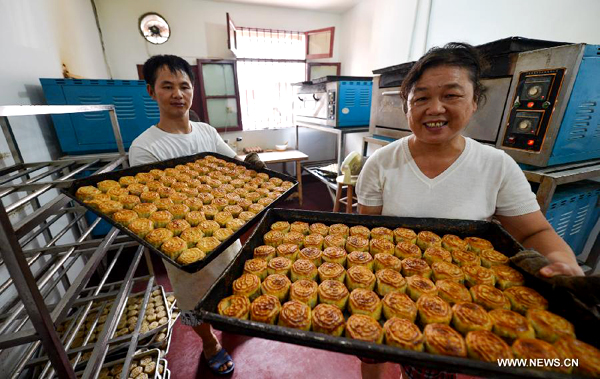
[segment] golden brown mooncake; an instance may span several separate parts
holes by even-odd
[[[304,259],[298,259],[292,264],[291,273],[291,278],[292,282],[302,279],[312,280],[316,280],[318,273],[316,265],[312,262],[308,260]]]
[[[151,192],[156,192],[161,188],[165,187],[165,185],[160,182],[156,180],[154,180],[147,182],[146,185]]]
[[[384,316],[386,319],[399,318],[405,319],[413,323],[415,322],[417,314],[417,307],[414,301],[410,299],[407,295],[399,292],[391,292],[384,296],[382,303]]]
[[[374,255],[374,271],[376,272],[380,270],[388,268],[389,269],[400,272],[402,268],[402,264],[400,259],[394,256],[393,254],[380,253]]]
[[[432,278],[436,283],[440,280],[446,280],[446,279],[454,281],[458,283],[464,283],[464,274],[462,270],[457,266],[451,263],[444,261],[438,261],[431,264],[432,274]]]
[[[176,204],[183,204],[184,201],[188,199],[187,195],[184,194],[179,192],[177,192],[167,197],[170,199]]]
[[[369,240],[365,238],[358,236],[351,236],[346,239],[346,243],[345,248],[348,253],[350,253],[356,251],[361,251],[365,252],[368,251],[369,247]]]
[[[135,178],[138,183],[146,184],[146,183],[154,180],[154,176],[152,174],[143,172],[142,172],[135,174]]]
[[[274,223],[270,226],[271,231],[272,230],[275,230],[281,232],[285,234],[289,232],[290,230],[290,223],[286,221],[278,221]]]
[[[171,259],[176,260],[179,255],[188,248],[187,242],[178,237],[171,237],[165,241],[161,244],[160,249],[163,253],[170,257]]]
[[[278,274],[288,276],[293,262],[289,259],[284,257],[275,257],[268,262],[268,266],[267,270],[269,275],[274,274]]]
[[[386,253],[394,256],[394,250],[395,246],[392,242],[387,239],[383,238],[370,239],[370,247],[369,252],[373,255],[381,253]]]
[[[465,339],[468,357],[474,359],[492,363],[496,363],[501,359],[509,359],[513,358],[512,350],[510,346],[499,337],[493,333],[487,330],[469,331]]]
[[[228,222],[232,220],[233,220],[233,216],[228,212],[222,211],[217,213],[214,217],[214,221],[216,221],[220,226],[221,227],[225,227],[227,223]]]
[[[243,227],[245,223],[244,221],[238,218],[235,218],[226,223],[226,228],[233,230],[234,232],[237,231]]]
[[[106,194],[110,196],[111,200],[118,201],[121,196],[124,196],[129,195],[129,191],[125,188],[120,188],[115,187],[108,190]]]
[[[493,249],[485,249],[479,252],[479,256],[481,260],[481,265],[484,267],[489,268],[493,266],[500,265],[509,265],[509,258],[505,255]]]
[[[431,266],[435,262],[442,261],[450,263],[452,262],[452,257],[450,252],[440,247],[430,247],[424,251],[422,258]]]
[[[281,186],[283,182],[282,178],[272,177],[268,179],[269,181],[269,182],[273,183],[274,186]]]
[[[417,234],[411,229],[399,227],[399,228],[394,229],[393,233],[394,239],[394,243],[397,244],[401,242],[404,242],[412,244],[416,244]]]
[[[158,208],[156,209],[160,211],[169,210],[170,207],[174,205],[174,204],[171,199],[167,198],[162,198],[153,202],[153,204]]]
[[[547,300],[536,291],[530,288],[522,286],[514,286],[505,290],[504,293],[510,302],[512,310],[525,315],[528,309],[547,309],[548,305]]]
[[[416,243],[423,252],[428,248],[438,246],[436,247],[441,247],[441,237],[434,233],[430,231],[422,231],[417,234],[417,238]]]
[[[339,281],[343,283],[345,279],[345,269],[340,264],[336,263],[325,262],[318,267],[318,272],[320,281],[322,282],[326,280],[335,280]]]
[[[178,236],[184,231],[191,228],[191,225],[186,221],[182,219],[174,219],[166,225],[166,228],[172,231],[174,235],[174,236]],[[196,243],[198,242],[197,240]]]
[[[125,226],[129,225],[131,222],[140,217],[138,215],[135,211],[131,210],[121,210],[116,212],[115,212],[112,217],[114,221]]]
[[[277,251],[275,247],[267,245],[262,245],[255,248],[253,254],[253,258],[261,258],[268,262],[270,260],[276,256]]]
[[[198,228],[205,234],[205,237],[209,237],[213,236],[213,233],[220,229],[220,226],[216,221],[212,220],[206,220],[201,222],[200,222],[197,227]]]
[[[249,206],[253,204],[250,200],[244,198],[239,201],[238,201],[237,205],[241,207],[243,211],[248,211]],[[254,215],[251,211],[252,215]]]
[[[146,233],[145,240],[156,248],[158,248],[167,240],[173,237],[173,232],[165,228],[159,228],[151,230],[147,235]]]
[[[345,238],[347,238],[349,234],[349,228],[346,224],[334,224],[329,227],[329,235],[340,235]]]
[[[399,272],[391,269],[383,269],[376,272],[376,290],[377,294],[383,297],[384,296],[391,292],[398,292],[405,293],[407,285],[406,281]]]
[[[372,240],[377,239],[385,239],[393,243],[394,239],[393,231],[388,228],[384,227],[376,227],[372,229],[371,230],[371,238]]]
[[[519,338],[512,345],[512,349],[515,359],[544,359],[549,360],[560,359],[560,355],[553,345],[545,341],[537,339]],[[554,367],[551,365],[538,367],[543,370],[554,371],[565,371],[565,368],[558,367]]]
[[[254,258],[247,260],[244,264],[244,273],[253,274],[259,277],[262,282],[268,275],[267,270],[267,260],[260,258]]]
[[[457,250],[453,250],[451,254],[453,263],[460,267],[469,266],[479,266],[481,263],[479,256],[474,253],[475,252],[469,251]]]
[[[312,330],[315,332],[322,333],[334,336],[341,336],[344,330],[345,324],[345,319],[342,312],[335,306],[327,304],[318,304],[312,311]]]
[[[413,301],[417,301],[421,295],[437,295],[437,288],[434,283],[430,280],[419,275],[414,275],[406,278],[407,284],[407,288],[406,292]]]
[[[248,297],[251,302],[258,297],[261,293],[261,282],[258,276],[253,274],[249,274],[245,273],[237,279],[233,281],[233,294]]]
[[[241,212],[239,216],[240,219],[245,221],[246,223],[255,217],[255,214],[251,212],[247,211],[243,211],[245,212]]]
[[[232,295],[221,300],[218,305],[218,310],[219,314],[223,316],[232,317],[244,320],[247,320],[249,315],[251,305],[249,300],[246,296]]]
[[[600,377],[600,350],[590,345],[569,336],[563,336],[553,345],[558,352],[562,359],[577,359],[578,363],[576,367],[573,367],[573,374],[595,377]]]
[[[236,205],[229,205],[224,207],[223,212],[225,212],[231,214],[233,219],[237,218],[242,211],[243,213],[243,209],[240,206]]]
[[[491,242],[485,239],[476,237],[467,237],[463,240],[468,243],[469,247],[469,250],[475,252],[473,253],[479,254],[480,251],[486,249],[493,249],[493,246]]]
[[[125,195],[120,197],[118,201],[122,204],[124,209],[131,210],[137,205],[141,203],[141,202],[138,196],[132,195]]]
[[[128,224],[127,228],[136,235],[141,238],[145,238],[148,233],[154,229],[153,223],[151,220],[144,218],[137,218],[137,219]]]
[[[170,187],[165,185],[164,187],[158,188],[156,192],[158,193],[161,198],[170,198],[168,197],[176,193],[177,191]]]
[[[382,304],[376,293],[370,290],[358,288],[351,291],[348,301],[348,309],[351,314],[363,314],[371,317],[376,320],[381,319]]]
[[[502,290],[504,290],[514,286],[523,286],[525,282],[524,278],[522,274],[516,270],[508,266],[504,265],[498,265],[490,267],[496,278],[496,286]]]
[[[456,331],[446,324],[439,324],[433,323],[425,326],[423,333],[425,337],[425,350],[430,353],[434,354],[461,357],[466,357],[467,353],[466,344],[462,336]]]
[[[309,234],[309,225],[307,222],[295,221],[290,226],[290,231],[293,232],[297,232],[302,234],[305,235]]]
[[[186,241],[188,245],[188,248],[191,248],[197,245],[197,243],[204,237],[204,233],[199,229],[197,228],[188,227],[188,228],[183,230],[180,234],[179,237]],[[172,229],[167,228],[167,229],[172,230]],[[178,221],[182,221],[184,220],[180,220]]]
[[[346,251],[342,248],[332,247],[327,247],[323,252],[322,257],[322,261],[324,262],[337,263],[345,267],[347,259],[347,255]]]
[[[346,260],[348,269],[355,266],[363,266],[372,271],[374,264],[372,255],[370,253],[363,251],[353,251],[348,254]]]
[[[321,265],[322,261],[322,251],[316,247],[308,246],[299,251],[298,254],[297,258],[299,259],[303,259],[311,261],[317,267]]]
[[[490,331],[492,328],[492,321],[486,310],[482,307],[472,302],[462,302],[455,304],[452,308],[452,326],[458,331],[464,335],[471,331],[482,330]]]
[[[452,306],[453,305],[460,302],[468,302],[472,301],[471,295],[468,289],[462,284],[450,279],[443,279],[435,282],[438,292],[438,296],[447,302]]]
[[[294,300],[302,302],[308,305],[312,308],[316,306],[318,298],[318,286],[316,282],[310,280],[302,279],[291,284],[289,295],[290,300]]]
[[[205,258],[206,254],[199,249],[197,248],[189,248],[185,250],[177,257],[177,262],[183,265],[187,265],[201,260]]]
[[[499,336],[511,343],[518,338],[535,338],[535,331],[527,319],[522,315],[512,311],[504,309],[494,309],[488,313],[492,321],[493,325],[492,331]]]
[[[348,318],[345,331],[345,336],[348,338],[356,339],[369,342],[379,343],[379,344],[383,342],[383,329],[377,321],[371,317],[361,314],[354,314]]]
[[[269,324],[275,324],[281,309],[281,305],[279,300],[276,296],[265,294],[267,295],[260,295],[252,302],[250,310],[250,317],[252,321],[262,322]]]
[[[149,218],[154,222],[154,227],[157,228],[163,228],[165,227],[172,221],[173,217],[171,213],[167,211],[157,211],[153,213],[152,213]]]
[[[443,300],[438,296],[432,295],[421,295],[416,303],[418,311],[418,315],[420,324],[423,325],[435,323],[438,324],[444,324],[448,325],[452,319],[452,309],[448,303]]]
[[[402,241],[396,244],[394,252],[395,256],[402,260],[406,258],[422,258],[422,253],[419,247],[415,244],[408,242],[402,242]]]
[[[476,266],[465,266],[461,267],[465,275],[465,283],[467,287],[471,287],[480,284],[485,284],[489,285],[493,287],[495,284],[495,277],[493,271],[487,268],[480,266]]]
[[[430,267],[425,260],[417,258],[406,258],[402,260],[402,272],[401,272],[404,277],[408,277],[412,276],[417,275],[421,276],[425,278],[431,278],[432,271]]]
[[[96,186],[98,189],[104,193],[107,193],[110,189],[115,188],[121,188],[121,186],[117,181],[113,180],[105,180],[98,182]]]
[[[323,247],[324,249],[330,247],[337,247],[344,248],[345,246],[346,240],[344,236],[337,234],[329,234],[329,235],[325,237],[323,243]]]
[[[289,231],[284,237],[283,240],[283,244],[291,244],[295,245],[300,249],[304,247],[304,239],[305,235],[301,233],[293,231]]]
[[[350,228],[349,232],[349,236],[356,236],[361,237],[365,239],[370,239],[370,230],[364,226],[360,225],[358,225]]]
[[[153,203],[156,201],[160,199],[160,195],[156,192],[150,191],[145,191],[139,195],[140,199],[143,203]]]
[[[199,226],[200,222],[207,220],[206,219],[203,213],[199,211],[191,211],[185,215],[185,220],[193,227]]]
[[[470,292],[474,303],[479,304],[487,310],[500,309],[512,309],[509,301],[502,291],[490,285],[484,284],[479,284],[481,285],[476,285],[470,288]]]
[[[535,330],[537,338],[553,343],[561,337],[564,336],[569,336],[575,338],[574,325],[562,317],[543,309],[537,309],[533,308],[528,310],[526,313],[526,317]]]
[[[326,225],[322,223],[314,223],[310,225],[309,229],[309,233],[312,234],[318,234],[324,237],[328,235],[329,233],[329,227]]]
[[[283,304],[279,317],[278,325],[307,331],[310,330],[311,324],[311,308],[307,305],[298,301],[292,300]]]
[[[461,250],[465,251],[468,250],[468,243],[459,237],[451,234],[447,234],[442,237],[442,248],[446,249],[446,250],[451,252],[455,250]]]
[[[153,169],[148,172],[153,176],[153,177],[155,180],[159,179],[164,176],[166,175],[163,170],[157,169]]]
[[[125,188],[131,184],[137,183],[137,181],[134,176],[122,176],[124,177],[120,177],[118,182],[119,182],[120,186]]]
[[[164,176],[160,178],[157,180],[167,187],[169,187],[169,189],[171,185],[177,182],[177,181],[174,177],[170,176]]]
[[[211,237],[205,237],[200,240],[197,244],[196,247],[208,254],[209,252],[213,251],[216,247],[220,245],[221,241],[214,237],[210,236]]]
[[[288,259],[293,262],[297,259],[299,251],[299,250],[298,246],[294,244],[285,243],[280,245],[276,247],[276,253],[278,257],[284,257]]]
[[[312,234],[305,236],[303,243],[305,249],[310,247],[313,248],[320,250],[323,248],[324,237],[322,235],[318,234]]]
[[[330,280],[326,280],[321,283],[318,287],[318,295],[319,303],[324,304],[330,304],[335,306],[341,310],[345,310],[349,294],[347,287],[342,283],[338,281]]]
[[[346,274],[346,278],[345,280],[347,288],[351,291],[357,288],[363,288],[373,290],[375,286],[376,282],[376,278],[373,272],[364,266],[355,266],[348,268]]]
[[[281,244],[283,243],[283,239],[284,235],[282,232],[273,230],[268,231],[270,232],[265,233],[264,237],[264,243],[271,246],[276,247]]]
[[[234,232],[234,231],[230,229],[226,228],[221,228],[213,232],[213,237],[217,238],[218,240],[222,242],[226,240],[235,233]]]
[[[384,327],[385,344],[403,349],[418,351],[423,351],[425,338],[417,326],[413,322],[400,318],[393,318],[386,320]]]
[[[106,201],[102,201],[98,203],[98,210],[102,213],[106,215],[110,216],[119,211],[123,210],[123,204],[117,201],[112,200],[108,200]]]
[[[204,206],[210,205],[214,199],[214,196],[211,194],[207,192],[203,193],[202,191],[197,197],[197,199],[201,200]],[[217,207],[214,207],[216,211],[219,211],[215,208]],[[202,210],[202,208],[199,209]]]

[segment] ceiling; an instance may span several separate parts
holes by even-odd
[[[254,5],[259,5],[292,8],[337,13],[342,13],[350,9],[363,0],[214,0],[212,1],[223,2],[238,3]]]

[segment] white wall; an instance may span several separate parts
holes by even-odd
[[[598,17],[600,13],[600,0],[578,0],[574,1],[554,0],[505,0],[501,1],[493,0],[455,0],[451,1],[439,0],[433,0],[428,42],[428,47],[441,45],[453,41],[464,41],[473,44],[479,44],[512,36],[567,42],[600,44],[600,28],[598,24]],[[525,8],[531,12],[521,12],[521,8]]]

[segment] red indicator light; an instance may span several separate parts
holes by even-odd
[[[534,102],[528,102],[527,105],[528,108],[532,108],[534,106]]]
[[[545,100],[545,96],[541,96],[542,101],[544,98]]]
[[[528,146],[533,146],[534,144],[534,140],[528,140],[527,143]]]

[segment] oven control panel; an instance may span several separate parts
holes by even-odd
[[[328,90],[327,93],[328,119],[333,120],[337,119],[336,118],[336,91],[332,90]]]
[[[512,107],[508,123],[502,144],[505,147],[534,152],[540,152],[554,110],[565,72],[564,68],[541,70],[522,72],[519,77],[519,81],[512,99]]]

